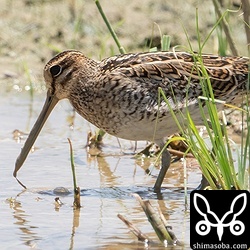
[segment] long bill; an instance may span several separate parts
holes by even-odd
[[[17,159],[15,164],[15,168],[13,174],[14,177],[18,176],[17,175],[18,170],[21,168],[31,149],[43,126],[51,112],[59,100],[56,96],[52,95],[48,90],[47,95],[47,97],[45,101],[44,105],[40,114],[29,135]]]

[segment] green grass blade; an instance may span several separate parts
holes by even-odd
[[[99,1],[100,0],[95,0],[95,2],[100,13],[106,25],[114,40],[121,54],[125,54],[126,52],[124,48],[125,47],[122,47],[118,38],[115,32],[106,16],[103,10]]]

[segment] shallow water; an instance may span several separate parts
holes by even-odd
[[[137,240],[117,216],[118,212],[132,222],[156,243],[150,244],[150,249],[164,249],[154,232],[139,204],[131,194],[138,193],[145,199],[149,199],[155,208],[159,205],[163,213],[171,226],[178,239],[186,244],[182,249],[189,249],[189,208],[185,209],[183,185],[184,179],[183,169],[180,163],[173,165],[165,178],[163,192],[158,196],[150,191],[155,181],[158,172],[157,168],[153,169],[153,175],[147,175],[144,169],[153,167],[153,161],[135,160],[134,155],[134,142],[120,140],[122,148],[118,144],[117,139],[108,135],[104,137],[103,157],[89,157],[85,148],[87,133],[90,129],[95,130],[90,124],[76,114],[73,127],[70,123],[73,110],[67,101],[61,101],[52,113],[35,144],[35,150],[31,153],[18,173],[18,177],[28,188],[24,191],[12,176],[15,161],[26,138],[25,134],[21,140],[13,138],[12,132],[16,129],[26,132],[30,130],[40,111],[46,94],[35,95],[33,103],[28,93],[24,92],[5,91],[0,94],[0,141],[1,153],[0,157],[1,167],[1,189],[0,194],[1,210],[0,235],[1,249],[145,249],[144,244]],[[82,207],[79,211],[72,208],[73,198],[72,188],[73,184],[69,156],[69,146],[67,138],[71,139],[74,148],[77,182],[81,189],[81,201]],[[188,193],[198,185],[200,180],[200,173],[198,168],[194,166],[187,169]],[[56,187],[66,187],[70,193],[62,194],[53,192]],[[53,201],[58,196],[63,203],[62,207],[56,208]],[[146,143],[142,142],[138,144],[137,150],[143,149]]]

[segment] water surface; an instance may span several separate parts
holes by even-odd
[[[86,149],[87,132],[97,130],[76,114],[73,126],[71,122],[72,109],[67,101],[61,101],[52,113],[35,144],[34,150],[28,157],[23,166],[18,173],[18,177],[27,187],[27,191],[23,189],[12,176],[15,161],[26,138],[25,134],[18,138],[13,138],[13,131],[17,129],[26,133],[31,129],[41,109],[46,93],[36,94],[32,103],[28,92],[5,91],[1,93],[0,108],[1,186],[0,196],[1,206],[1,217],[0,232],[1,249],[145,249],[144,244],[138,241],[129,231],[123,222],[118,219],[117,214],[120,213],[133,223],[156,243],[151,245],[151,249],[165,249],[158,240],[141,207],[131,194],[136,192],[145,199],[149,199],[154,207],[160,206],[163,213],[179,239],[185,243],[184,249],[189,249],[189,209],[185,207],[183,185],[184,179],[183,168],[180,163],[173,165],[165,178],[163,193],[157,196],[148,189],[153,186],[159,170],[155,168],[152,175],[146,174],[144,169],[148,167],[153,168],[153,161],[135,159],[134,155],[135,143],[121,140],[119,145],[117,139],[108,135],[104,137],[103,157],[89,156]],[[69,156],[69,145],[66,138],[70,138],[73,144],[78,185],[81,189],[81,199],[82,207],[79,211],[72,208],[73,198],[72,188],[73,184]],[[188,193],[197,186],[200,180],[200,171],[192,162],[188,168]],[[58,187],[66,187],[70,193],[62,194],[52,191]],[[56,208],[54,200],[58,196],[63,203],[62,207]],[[145,146],[147,142],[140,142],[137,146],[137,152]]]

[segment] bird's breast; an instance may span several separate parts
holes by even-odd
[[[163,101],[158,105],[157,95],[154,99],[149,93],[135,92],[132,94],[124,90],[114,95],[109,92],[105,92],[105,94],[96,94],[88,98],[71,98],[71,103],[80,115],[94,125],[112,135],[124,139],[137,141],[141,140],[156,141],[164,137],[172,134],[178,132],[178,128],[170,112],[167,104]],[[194,118],[196,123],[200,124],[201,118],[197,117],[197,102],[192,105],[189,105],[189,109],[195,116]],[[177,117],[182,125],[186,121],[182,121],[183,116],[176,112]],[[179,106],[181,111],[185,113],[184,109]]]

